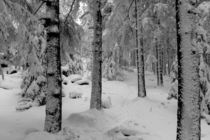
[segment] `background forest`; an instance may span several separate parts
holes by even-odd
[[[54,0],[50,1],[34,0],[0,0],[0,58],[1,62],[0,73],[2,77],[0,81],[0,140],[33,140],[37,139],[54,140],[125,140],[175,140],[177,135],[177,140],[206,140],[210,138],[210,90],[210,27],[210,2],[206,0],[195,1],[191,0],[83,0]],[[194,127],[189,124],[195,124],[199,130],[191,131]]]

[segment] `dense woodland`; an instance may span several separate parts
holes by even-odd
[[[0,104],[0,139],[5,140],[116,140],[205,140],[210,139],[210,5],[210,1],[206,0],[0,0]]]

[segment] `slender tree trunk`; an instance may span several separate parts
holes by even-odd
[[[167,63],[168,67],[167,65],[167,70],[168,74],[167,72],[168,76],[170,76],[170,70],[171,64],[169,63],[171,63],[170,59],[171,55],[170,50],[170,40],[168,36],[169,36],[170,31],[167,29],[167,35],[168,35],[166,40],[167,52]]]
[[[159,67],[159,71],[160,77],[159,75],[160,79],[160,86],[163,86],[163,49],[160,45],[159,47],[159,57],[160,55],[159,60],[160,62],[158,63],[160,64]]]
[[[146,96],[146,92],[145,77],[145,71],[144,56],[144,50],[143,35],[143,31],[142,26],[140,27],[141,31],[141,37],[139,34],[140,38],[140,46],[139,44],[140,50],[140,77],[139,82],[140,80],[139,84],[140,82],[140,90],[138,96],[140,97],[144,97]]]
[[[136,51],[134,50],[132,54],[132,66],[134,66],[135,68],[136,64]]]
[[[163,58],[162,53],[162,49],[160,45],[160,36],[157,36],[155,37],[156,41],[156,51],[157,65],[157,85],[159,86],[163,86],[163,71],[162,56]]]
[[[102,85],[102,21],[101,6],[101,1],[99,0],[94,0],[93,3],[92,2],[94,8],[93,13],[94,28],[94,32],[93,49],[93,59],[92,76],[92,86],[91,99],[90,108],[92,109],[96,109],[100,110],[102,106],[101,103]]]
[[[46,107],[46,112],[45,125],[44,127],[45,131],[53,133],[57,133],[61,130],[62,118],[62,99],[61,70],[60,49],[60,42],[59,21],[59,0],[46,0],[46,16],[44,20],[45,21],[44,25],[47,32],[47,93],[46,102],[47,100]]]
[[[176,9],[177,13],[176,17],[177,21],[177,41],[178,49],[177,47],[178,55],[178,72],[179,70],[178,77],[178,100],[177,123],[177,140],[200,140],[201,135],[200,128],[200,96],[199,89],[200,91],[199,84],[199,54],[196,48],[197,46],[192,44],[193,35],[195,32],[193,31],[195,27],[193,21],[194,23],[193,16],[195,15],[191,15],[187,8],[189,7],[193,7],[188,0],[176,0]]]
[[[138,94],[139,96],[140,86],[140,79],[139,81],[140,77],[140,70],[139,66],[140,68],[139,56],[139,52],[138,45],[139,47],[138,42],[138,20],[137,5],[137,0],[135,0],[135,14],[136,18],[135,16],[136,20],[135,23],[136,27],[135,25],[136,29],[135,34],[136,48],[136,59],[137,73],[137,78],[138,90]]]
[[[171,58],[170,54],[171,56],[170,51],[169,42],[169,38],[167,38],[167,54],[168,58],[167,59],[168,65],[167,70],[168,68],[168,75],[170,75],[170,71],[171,63],[170,65],[171,61],[170,63],[170,56]]]
[[[159,59],[158,46],[158,40],[159,39],[155,38],[155,43],[156,57],[157,61],[156,62],[156,68],[157,80],[157,84],[159,87],[160,83],[159,70]]]
[[[159,77],[158,75],[159,81],[158,87],[159,86],[161,86],[161,77],[162,73],[161,66],[161,53],[159,41],[158,42],[157,49],[158,59],[157,57],[158,61],[157,59],[158,63],[158,71]]]
[[[0,65],[0,73],[2,76],[2,80],[4,80],[4,72],[2,67]]]
[[[152,63],[152,71],[154,74],[155,75],[156,74],[156,70],[155,63]]]
[[[144,52],[143,35],[143,30],[141,22],[141,15],[142,15],[141,11],[142,1],[140,0],[135,0],[135,4],[136,20],[136,28],[137,26],[136,33],[136,37],[137,53],[137,64],[138,80],[138,97],[145,97],[146,95],[145,79],[144,58]]]

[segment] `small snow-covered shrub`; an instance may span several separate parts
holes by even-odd
[[[82,74],[83,72],[83,68],[82,63],[83,65],[81,58],[75,55],[72,59],[68,60],[71,62],[69,62],[64,66],[62,68],[62,74],[66,76],[67,77],[72,74]]]
[[[74,91],[73,91],[69,93],[69,98],[73,99],[82,98],[82,93]]]
[[[178,80],[177,80],[173,82],[168,94],[168,100],[172,99],[173,98],[177,99],[178,89]]]
[[[77,74],[72,74],[74,75],[70,75],[71,82],[74,83],[78,81],[78,80],[82,80],[82,76]]]
[[[23,111],[28,109],[32,107],[32,100],[28,98],[29,99],[26,98],[24,99],[22,99],[22,100],[18,102],[18,104],[16,108],[17,111]]]
[[[62,134],[65,139],[66,140],[79,140],[80,136],[72,129],[67,127],[64,127],[62,131]]]
[[[109,62],[108,59],[106,63],[106,60],[103,64],[103,77],[108,79],[109,80],[115,80],[122,81],[124,80],[122,71],[121,71],[115,62],[113,61]]]
[[[110,52],[103,56],[104,58],[102,66],[102,76],[107,79],[110,80],[117,80],[122,81],[124,80],[123,76],[122,69],[121,70],[117,61],[116,63],[117,55],[115,52],[117,50],[113,50],[113,52]]]
[[[111,98],[110,96],[103,95],[102,98],[102,107],[107,109],[111,108],[112,105]]]

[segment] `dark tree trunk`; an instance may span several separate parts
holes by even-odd
[[[169,63],[171,63],[170,59],[171,55],[170,50],[170,42],[169,37],[167,37],[166,41],[167,49],[167,71],[168,73],[166,74],[170,75],[170,70],[171,64]],[[169,34],[169,31],[167,31],[168,36]]]
[[[159,71],[160,77],[159,75],[160,81],[160,86],[163,86],[163,49],[160,45],[159,47],[159,62],[160,60],[159,65],[160,63],[159,67]]]
[[[160,36],[157,36],[155,37],[156,41],[156,51],[157,65],[157,85],[159,86],[163,86],[163,63],[162,59],[163,55],[162,57],[162,51],[163,51],[160,45]]]
[[[155,65],[157,64],[153,63],[152,64],[152,70],[155,76],[156,72],[156,66]]]
[[[141,25],[140,29],[141,27],[141,36],[139,42],[140,40],[140,46],[139,44],[140,50],[140,61],[139,59],[140,63],[140,76],[139,80],[140,82],[139,81],[140,85],[140,90],[138,94],[139,97],[144,97],[146,96],[146,92],[145,77],[145,71],[144,56],[144,50],[143,35],[143,30]]]
[[[94,9],[92,14],[94,23],[94,31],[93,50],[93,58],[92,77],[92,86],[91,99],[90,108],[92,109],[96,109],[100,110],[102,106],[101,100],[102,88],[102,50],[102,21],[101,6],[101,1],[99,0],[94,0],[92,3],[92,5]]]
[[[138,42],[138,21],[137,6],[137,0],[135,0],[135,13],[136,19],[135,23],[136,27],[135,34],[136,48],[136,59],[137,73],[137,78],[138,90],[138,94],[139,96],[140,86],[140,82],[142,82],[138,79],[140,79],[140,70],[139,66],[140,68],[139,56],[139,52],[138,45],[139,47]]]
[[[136,51],[132,51],[132,66],[134,66],[135,68],[136,64]]]
[[[61,70],[60,49],[60,42],[59,21],[59,0],[46,0],[46,16],[44,19],[45,22],[44,25],[47,32],[47,87],[46,108],[46,112],[45,125],[44,127],[45,131],[53,133],[57,133],[61,130],[62,118],[62,99]]]
[[[177,47],[178,57],[178,99],[177,122],[177,140],[200,140],[201,134],[200,129],[200,112],[201,114],[200,104],[199,71],[199,53],[195,47],[198,47],[192,42],[194,33],[195,35],[194,27],[195,29],[193,15],[190,14],[187,8],[189,7],[193,7],[188,0],[176,0],[176,9],[177,13],[176,17],[177,21],[177,41],[178,49]]]
[[[3,69],[0,63],[0,75],[2,75],[2,80],[4,80],[4,74]]]
[[[163,47],[162,54],[163,52],[162,56],[163,55],[162,59],[163,65],[163,74],[166,75],[167,75],[167,67],[166,66],[167,62],[167,58],[165,49]]]
[[[138,97],[145,97],[146,95],[145,79],[144,56],[144,52],[143,35],[143,30],[141,22],[141,17],[142,13],[141,9],[143,2],[139,0],[135,0],[135,4],[136,20],[136,28],[137,26],[136,34],[136,38],[137,54],[136,52],[137,56],[137,70],[138,74],[137,72],[138,78]]]
[[[159,75],[160,77],[159,72],[159,59],[158,46],[159,48],[158,43],[158,39],[156,38],[154,39],[156,40],[155,43],[156,57],[157,61],[156,62],[156,69],[157,83],[158,87],[160,84],[160,79]]]

